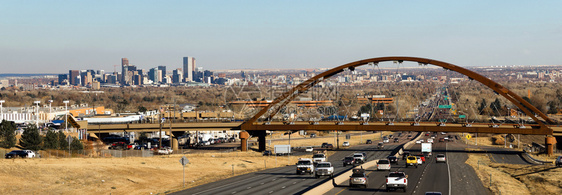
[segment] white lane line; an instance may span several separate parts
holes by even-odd
[[[448,194],[451,195],[451,187],[452,185],[451,180],[451,176],[449,164],[448,162],[450,161],[447,159],[446,160],[448,171],[449,187],[448,185],[449,189],[448,188],[449,192]],[[448,148],[448,143],[446,143],[446,151],[448,151],[447,146]],[[448,155],[446,155],[446,158],[448,158]]]
[[[275,191],[269,191],[269,194],[273,193]]]
[[[264,185],[263,181],[260,185]]]
[[[282,189],[286,188],[286,186],[282,186]]]
[[[235,191],[230,194],[236,194],[238,192]]]
[[[293,184],[296,184],[298,182],[293,182]]]
[[[247,189],[251,189],[253,187],[250,186],[248,187],[247,188]]]

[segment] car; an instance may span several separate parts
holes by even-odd
[[[345,167],[347,165],[355,165],[356,162],[354,157],[350,156],[349,157],[345,157],[343,161],[343,166]]]
[[[407,157],[412,155],[409,153],[411,152],[404,152],[402,155],[402,160],[406,160]]]
[[[312,160],[313,159],[305,158],[300,158],[296,164],[297,165],[296,170],[296,174],[299,175],[305,173],[309,173],[311,176],[314,172],[314,164]]]
[[[427,143],[433,143],[433,139],[429,139],[428,138]]]
[[[441,135],[445,135],[447,133],[445,132],[441,132]]]
[[[412,136],[413,135],[408,135],[407,138],[411,138]]]
[[[334,168],[330,162],[321,162],[316,165],[315,172],[315,177],[318,178],[321,176],[328,176],[333,177],[334,172]]]
[[[380,159],[382,160],[378,160],[377,165],[377,170],[385,170],[390,171],[391,167],[391,164],[389,160],[385,159]]]
[[[444,142],[444,138],[440,138],[439,141],[440,142]]]
[[[436,157],[436,163],[441,162],[446,162],[446,158],[444,154],[437,154]]]
[[[365,161],[365,155],[362,153],[354,153],[353,156],[355,158],[355,162],[358,163],[364,163]]]
[[[442,138],[446,141],[449,141],[449,138],[447,137]]]
[[[385,188],[386,186],[386,191],[394,190],[398,188],[402,188],[404,193],[405,191],[406,193],[408,183],[408,179],[407,181],[408,176],[403,172],[390,172],[386,177],[386,181]]]
[[[425,195],[442,195],[442,193],[440,192],[425,192]]]
[[[359,168],[361,169],[353,169],[352,174],[350,177],[349,182],[349,186],[352,187],[358,186],[362,186],[365,188],[367,188],[368,184],[368,177],[365,172],[365,169]]]
[[[395,156],[388,156],[387,158],[390,162],[391,163],[398,164],[399,159]]]
[[[314,150],[312,146],[307,146],[305,150],[307,152],[313,152],[313,150]]]
[[[393,135],[392,134],[387,137],[392,138],[393,138]]]
[[[418,140],[414,143],[419,144],[420,144],[424,141],[422,140]]]
[[[329,143],[325,142],[323,144],[322,142],[321,148],[327,148],[327,147]]]
[[[315,132],[314,134],[313,132],[311,135],[310,133],[310,138],[315,138],[316,136]]]
[[[420,159],[421,159],[422,162],[425,162],[426,160],[424,155],[422,154],[417,154],[416,156]]]
[[[384,144],[385,143],[389,143],[389,139],[387,138],[385,139],[383,139]]]
[[[273,153],[269,150],[265,150],[263,153],[263,156],[271,156],[272,154]]]
[[[366,142],[366,144],[372,144],[373,143],[372,140],[368,139]]]
[[[384,143],[383,142],[379,142],[377,145],[378,150],[379,149],[383,149],[384,147]]]
[[[394,138],[394,141],[392,142],[397,143],[399,142],[399,139],[398,138]]]
[[[323,153],[317,153],[313,155],[312,159],[314,163],[325,162],[327,159],[326,155]]]
[[[417,169],[418,162],[418,158],[415,156],[408,156],[406,159],[406,169],[409,166],[415,166]],[[420,160],[419,160],[420,162],[422,161]]]
[[[333,144],[327,144],[325,148],[328,149],[333,149],[334,148]]]
[[[349,147],[350,145],[351,144],[347,141],[343,142],[342,146],[345,147]]]
[[[172,154],[173,150],[171,148],[167,147],[163,147],[159,149],[158,149],[157,153],[161,155],[167,155]]]
[[[425,136],[429,136],[431,134],[427,133],[426,132]]]
[[[558,166],[562,166],[562,156],[558,156],[555,162],[555,164],[558,168]]]
[[[14,150],[10,152],[6,154],[5,153],[5,158],[8,159],[20,157],[21,158],[31,158],[35,157],[35,153],[33,151],[29,150]]]

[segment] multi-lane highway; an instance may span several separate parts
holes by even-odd
[[[406,194],[425,194],[425,192],[440,192],[443,194],[490,194],[482,184],[474,172],[472,168],[464,163],[467,158],[467,154],[463,152],[466,145],[454,142],[438,142],[439,137],[437,137],[433,146],[433,154],[427,158],[424,164],[416,168],[411,166],[406,168],[404,160],[399,161],[398,165],[392,165],[391,171],[404,171],[408,176],[408,186]],[[334,195],[337,194],[386,194],[405,193],[401,190],[387,192],[385,187],[386,181],[386,176],[389,171],[380,171],[370,168],[368,171],[369,187],[365,189],[351,188],[345,183],[340,186],[337,186],[326,194]],[[404,151],[414,154],[421,154],[421,144],[416,144]],[[447,158],[447,163],[437,163],[435,160],[435,154],[445,154]],[[448,152],[448,150],[458,151],[460,152]],[[428,137],[423,137],[425,141]]]
[[[385,187],[387,171],[378,171],[373,167],[366,167],[369,178],[368,188],[350,188],[347,182],[337,184],[327,177],[316,179],[311,175],[295,175],[295,166],[286,166],[238,176],[184,190],[173,194],[301,194],[325,182],[333,182],[334,188],[326,193],[330,195],[342,194],[387,194],[404,193],[402,190],[387,192]],[[405,194],[423,194],[427,192],[440,192],[444,194],[491,194],[483,185],[471,166],[464,164],[468,157],[467,148],[476,147],[461,143],[457,140],[450,142],[438,142],[439,138],[444,136],[438,134],[433,147],[433,155],[427,158],[424,164],[417,167],[405,167],[405,162],[400,158],[398,165],[392,165],[391,171],[404,171],[408,176],[408,187]],[[400,143],[386,143],[384,150],[378,150],[376,144],[362,145],[353,147],[336,152],[327,159],[334,165],[336,176],[351,169],[351,166],[343,167],[342,159],[356,152],[366,152],[369,160],[384,159],[399,146],[408,141],[406,134],[400,138]],[[522,164],[528,162],[521,158],[521,154],[506,149],[490,147],[480,147],[481,151],[487,152],[492,160],[497,162]],[[421,144],[415,144],[410,147],[404,150],[413,154],[421,154]],[[445,154],[447,158],[447,163],[436,163],[435,154]],[[428,136],[423,136],[423,140],[427,140]]]
[[[303,193],[322,183],[331,180],[327,177],[317,179],[312,175],[295,175],[296,170],[295,166],[288,166],[276,168],[238,176],[199,186],[175,193],[173,194],[192,194],[196,195],[211,194],[298,194]],[[349,166],[343,167],[342,159],[346,156],[349,156],[356,152],[365,152],[367,155],[367,160],[371,160],[385,158],[398,146],[408,141],[407,136],[405,135],[399,138],[400,143],[387,143],[384,149],[379,150],[376,143],[357,146],[346,149],[339,150],[327,158],[334,166],[336,176],[352,168]],[[286,157],[277,157],[280,158],[288,158]]]

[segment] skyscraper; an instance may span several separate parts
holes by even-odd
[[[183,60],[183,67],[185,82],[188,82],[193,81],[193,73],[195,70],[196,66],[196,62],[195,58],[191,57],[184,57]]]
[[[70,81],[70,85],[77,85],[78,83],[76,82],[76,78],[80,76],[80,71],[78,70],[69,70],[69,78],[68,80]]]
[[[161,76],[161,78],[165,78],[166,76],[166,66],[158,66],[158,70],[161,70],[162,71]]]
[[[130,75],[128,74],[129,68],[129,60],[126,58],[122,58],[122,67],[121,80],[121,84],[123,85],[130,84],[130,78],[129,80]]]

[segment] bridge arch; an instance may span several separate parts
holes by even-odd
[[[423,65],[427,65],[429,64],[441,67],[447,70],[455,71],[481,83],[504,97],[511,102],[540,125],[541,128],[549,128],[534,115],[536,114],[545,121],[550,124],[554,123],[551,119],[535,107],[513,92],[504,87],[498,83],[483,76],[477,73],[453,64],[436,60],[416,57],[391,56],[389,57],[380,57],[361,60],[345,64],[331,69],[315,76],[301,83],[277,98],[266,107],[265,107],[250,119],[241,124],[240,129],[248,129],[257,122],[258,119],[271,110],[271,114],[269,118],[273,117],[277,112],[300,94],[306,91],[320,82],[346,70],[353,70],[357,67],[372,63],[377,64],[380,62],[395,61],[401,63],[405,61],[417,62]]]

